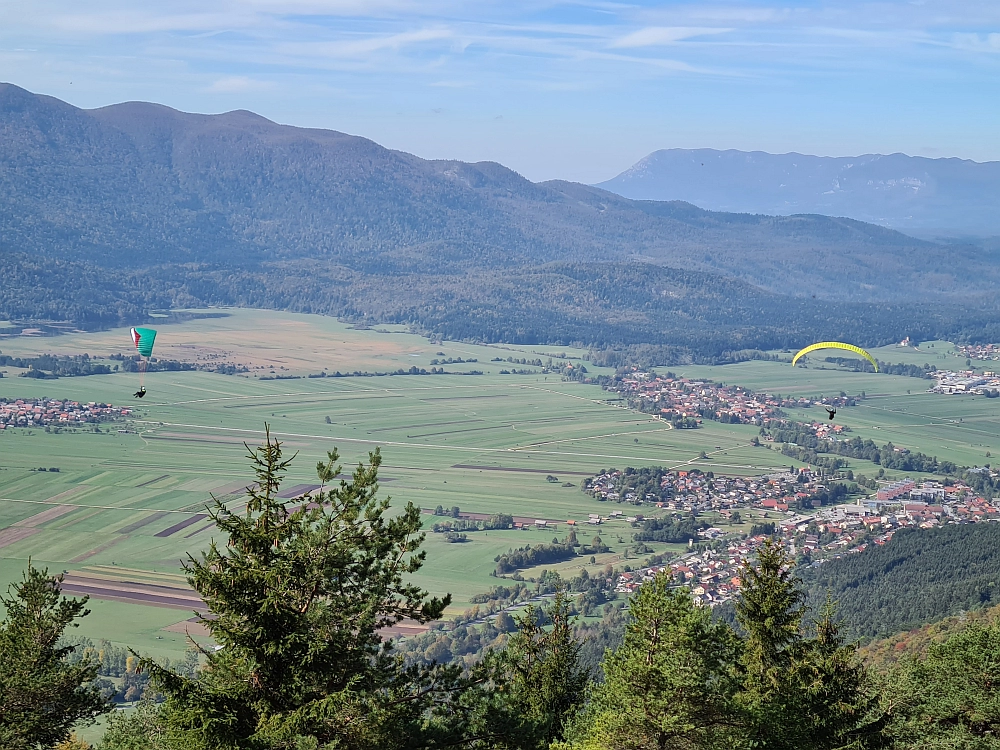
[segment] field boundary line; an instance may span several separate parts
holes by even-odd
[[[342,437],[327,435],[322,436],[305,434],[277,432],[271,431],[271,435],[277,437],[294,437],[328,441],[352,442],[380,446],[390,446],[408,448],[424,448],[436,450],[481,453],[497,453],[548,456],[569,456],[581,458],[606,458],[637,461],[662,462],[662,458],[646,458],[634,455],[598,454],[556,451],[540,451],[518,446],[506,448],[473,447],[372,440],[368,439]],[[263,430],[257,430],[200,425],[150,421],[149,424],[159,424],[164,426],[247,433],[251,435],[264,436]],[[751,465],[738,465],[716,464],[720,467],[753,469],[770,467],[759,467]],[[742,443],[734,447],[746,447]],[[697,457],[691,461],[698,461]]]
[[[46,501],[29,500],[10,498],[0,498],[0,502],[9,502],[33,504],[63,506],[70,506],[76,508],[90,508],[108,510],[118,510],[134,512],[144,512],[179,513],[190,514],[192,510],[169,510],[153,508],[146,508],[92,505],[65,503],[53,503]]]
[[[634,436],[672,430],[673,426],[668,424],[666,427],[649,430],[628,432],[612,433],[601,435],[590,436],[533,443],[517,450],[521,451],[540,446],[574,442],[620,436]]]

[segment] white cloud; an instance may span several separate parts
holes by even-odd
[[[1000,53],[1000,33],[977,34],[975,33],[958,33],[953,36],[953,46],[959,49],[967,50],[977,52]]]
[[[614,40],[610,45],[615,48],[634,48],[669,45],[684,40],[707,35],[720,34],[733,31],[729,28],[703,27],[680,27],[652,26],[638,30]]]
[[[363,58],[382,50],[398,50],[423,43],[451,39],[454,34],[447,28],[428,28],[387,35],[371,35],[363,38],[325,42],[315,42],[300,44],[283,44],[278,47],[278,51],[293,54],[306,54],[312,56],[343,58]]]
[[[258,80],[243,76],[231,76],[218,79],[203,90],[207,93],[239,93],[266,90],[274,87],[271,82]]]

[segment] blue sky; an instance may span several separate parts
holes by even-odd
[[[711,0],[700,2],[586,2],[341,0],[0,0],[0,79],[89,108],[137,98],[201,113],[247,108],[282,123],[345,130],[427,158],[498,161],[535,180],[560,178],[591,182],[608,179],[654,149],[673,147],[708,147],[840,155],[892,152],[1000,160],[1000,0],[855,1],[770,3]]]

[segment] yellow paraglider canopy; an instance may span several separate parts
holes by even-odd
[[[792,366],[794,366],[800,357],[814,351],[822,349],[839,349],[849,351],[858,354],[862,356],[872,363],[877,373],[878,371],[878,364],[874,357],[864,349],[850,344],[839,342],[818,342],[804,348],[795,354],[792,360]]]

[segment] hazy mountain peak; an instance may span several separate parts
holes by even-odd
[[[1000,196],[1000,162],[979,163],[967,159],[914,157],[902,153],[861,155],[850,157],[821,157],[792,152],[780,154],[708,149],[665,149],[651,153],[613,179],[598,185],[629,198],[651,200],[686,200],[704,209],[777,215],[809,213],[847,217],[905,230],[942,230],[989,234],[1000,233],[1000,217],[994,209]]]
[[[558,261],[576,263],[640,260],[680,269],[730,276],[779,293],[848,299],[907,299],[914,294],[953,295],[992,286],[1000,270],[975,248],[944,248],[871,224],[819,215],[779,216],[702,210],[698,200],[633,200],[598,187],[557,180],[538,184],[495,162],[428,161],[343,132],[285,126],[243,110],[211,115],[186,113],[155,104],[134,101],[87,111],[13,87],[2,89],[0,101],[0,246],[34,255],[132,269],[172,263],[207,263],[222,268],[258,268],[267,263],[319,263],[377,275],[500,272]],[[707,151],[668,151],[649,156],[641,170],[653,177],[667,160],[676,174],[754,174],[753,194],[766,194],[772,181],[785,197],[804,192],[819,173],[825,189],[877,178],[861,171],[863,160],[820,159],[820,167],[803,168],[813,157]],[[934,189],[934,177],[909,171],[888,192]],[[783,213],[835,213],[799,206]]]

